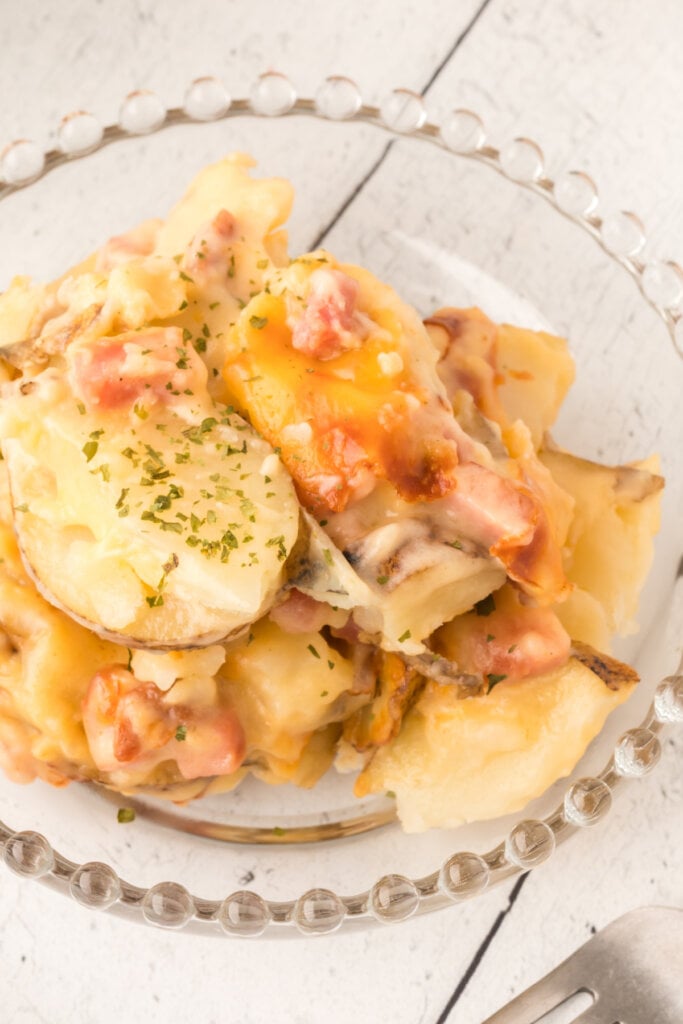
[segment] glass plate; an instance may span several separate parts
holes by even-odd
[[[570,835],[605,818],[615,789],[650,772],[659,758],[661,728],[683,719],[681,541],[679,510],[683,505],[680,398],[683,381],[683,273],[675,264],[646,257],[643,227],[633,214],[599,208],[596,188],[588,176],[572,170],[551,181],[539,146],[525,138],[495,149],[472,111],[454,111],[439,125],[429,122],[420,97],[397,89],[377,108],[364,105],[353,81],[327,78],[314,99],[298,99],[288,79],[271,72],[258,78],[247,99],[231,101],[220,81],[208,77],[190,84],[183,109],[168,110],[156,95],[139,91],[125,98],[118,125],[103,128],[91,114],[74,112],[59,125],[56,148],[46,154],[26,139],[14,143],[0,156],[0,289],[15,272],[49,280],[110,236],[150,216],[163,216],[201,166],[237,149],[257,158],[260,173],[291,177],[298,196],[290,226],[291,251],[301,252],[323,242],[342,260],[364,264],[425,314],[443,304],[480,304],[490,316],[567,335],[577,364],[577,379],[554,432],[558,441],[580,455],[615,464],[659,451],[667,484],[654,565],[641,599],[639,634],[617,645],[616,654],[635,663],[643,680],[630,700],[614,712],[569,779],[560,780],[519,815],[449,830],[406,836],[394,822],[392,802],[385,798],[355,801],[348,780],[329,775],[311,792],[246,782],[236,792],[179,808],[151,800],[131,800],[78,784],[57,791],[39,782],[22,788],[0,779],[0,840],[5,863],[21,876],[37,878],[86,905],[165,927],[236,936],[318,934],[375,922],[394,922],[474,896],[512,875],[542,863]],[[118,824],[116,807],[135,806],[135,822]]]

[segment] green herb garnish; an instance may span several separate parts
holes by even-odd
[[[507,674],[487,674],[486,678],[489,684],[487,693],[491,691],[497,684],[501,682],[507,678]]]
[[[86,461],[90,462],[97,452],[98,450],[98,442],[94,440],[90,440],[83,445],[82,451],[86,457]]]

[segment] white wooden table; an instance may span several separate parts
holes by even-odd
[[[235,94],[243,94],[257,74],[271,66],[288,74],[304,95],[332,72],[350,75],[375,102],[398,84],[426,92],[430,107],[470,106],[480,112],[497,141],[522,133],[540,141],[558,169],[581,163],[618,207],[639,211],[663,256],[683,257],[683,121],[681,117],[683,8],[679,1],[592,0],[332,0],[317,5],[266,0],[196,0],[191,4],[145,0],[71,0],[64,4],[0,1],[0,146],[21,135],[45,142],[62,114],[86,104],[105,120],[115,119],[121,98],[133,87],[155,88],[169,103],[179,103],[186,83],[201,74],[217,74]],[[289,943],[237,943],[147,929],[86,911],[39,886],[0,871],[0,1019],[7,1024],[113,1022],[260,1022],[433,1024],[444,1021],[477,1024],[620,913],[646,903],[683,904],[683,737],[665,742],[664,763],[654,775],[628,790],[599,831],[584,833],[521,884],[507,885],[474,902],[388,929]]]

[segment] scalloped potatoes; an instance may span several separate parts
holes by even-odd
[[[407,830],[442,826],[516,811],[574,765],[609,713],[635,686],[635,673],[604,654],[612,632],[631,628],[658,521],[659,478],[655,462],[604,468],[557,449],[547,435],[573,377],[573,363],[562,338],[490,322],[480,310],[440,309],[424,322],[387,284],[323,251],[288,259],[283,225],[291,205],[291,186],[280,179],[253,179],[248,158],[237,154],[203,171],[165,222],[150,221],[116,238],[50,286],[17,279],[0,299],[2,487],[0,491],[0,764],[18,781],[92,779],[123,792],[142,790],[181,800],[232,788],[249,772],[269,783],[312,786],[334,761],[339,770],[359,769],[357,794],[393,790]]]

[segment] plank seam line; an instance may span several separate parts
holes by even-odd
[[[386,145],[378,158],[361,180],[357,184],[338,209],[328,223],[321,231],[310,246],[311,251],[318,249],[322,242],[332,229],[339,221],[354,200],[377,171],[384,161],[395,141],[391,139]]]
[[[435,1023],[436,1024],[445,1024],[452,1011],[458,1002],[481,963],[488,949],[507,916],[512,910],[526,880],[529,876],[529,871],[518,879],[510,893],[507,906],[499,912],[488,932],[479,946],[464,973]]]
[[[484,0],[474,13],[468,24],[464,27],[452,46],[438,65],[426,83],[421,90],[422,94],[426,94],[460,46],[464,42],[480,19],[486,9],[492,0]]]
[[[379,157],[334,214],[332,218],[316,237],[310,247],[311,252],[315,250],[320,246],[327,235],[339,221],[351,204],[382,165],[396,140],[390,140],[384,148]],[[421,95],[425,95],[473,29],[492,0],[483,0],[446,54],[434,70],[425,84],[420,90]]]

